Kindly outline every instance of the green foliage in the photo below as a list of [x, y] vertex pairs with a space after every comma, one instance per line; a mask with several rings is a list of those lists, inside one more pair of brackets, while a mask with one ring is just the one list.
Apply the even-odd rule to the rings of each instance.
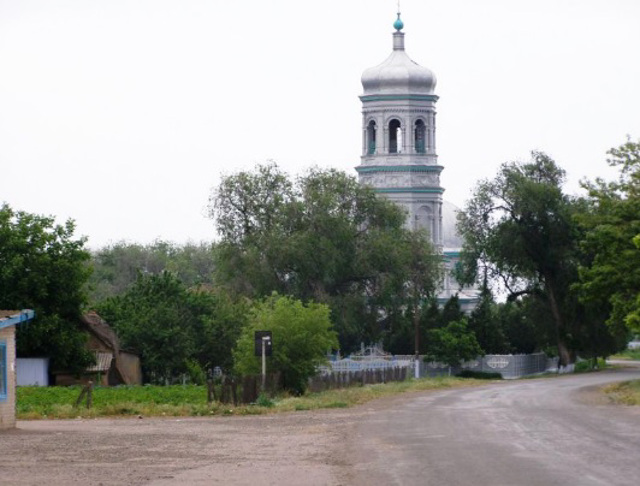
[[158, 275], [140, 275], [135, 283], [122, 295], [108, 299], [96, 307], [101, 316], [114, 327], [124, 346], [140, 352], [145, 380], [162, 383], [184, 373], [189, 373], [197, 382], [202, 380], [203, 371], [215, 366], [230, 369], [233, 361], [231, 351], [245, 323], [246, 304], [233, 302], [226, 294], [202, 289], [187, 289], [178, 278], [166, 271]]
[[261, 393], [258, 397], [256, 401], [256, 405], [263, 407], [272, 408], [275, 404], [275, 402], [269, 397], [265, 394]]
[[575, 367], [575, 372], [581, 373], [582, 372], [586, 372], [605, 369], [607, 366], [606, 360], [602, 358], [594, 358], [592, 359], [580, 360], [576, 362]]
[[464, 239], [463, 258], [459, 277], [468, 282], [479, 276], [486, 283], [502, 282], [512, 301], [527, 295], [543, 306], [548, 320], [540, 323], [552, 322], [554, 327], [553, 333], [561, 364], [573, 362], [581, 341], [577, 337], [586, 325], [597, 325], [594, 314], [589, 322], [581, 318], [586, 314], [571, 289], [578, 279], [578, 263], [582, 255], [578, 249], [579, 231], [574, 219], [574, 213], [581, 209], [561, 191], [565, 173], [552, 159], [540, 152], [533, 152], [531, 162], [525, 164], [511, 163], [503, 164], [494, 180], [480, 182], [465, 209], [459, 216], [458, 227]]
[[499, 311], [498, 306], [494, 301], [490, 291], [486, 289], [481, 294], [480, 301], [469, 317], [469, 328], [474, 334], [480, 346], [486, 354], [508, 354], [511, 350], [511, 346], [505, 332], [503, 323], [498, 316]]
[[582, 244], [582, 249], [593, 257], [583, 264], [580, 269], [581, 282], [576, 286], [582, 301], [610, 307], [610, 315], [607, 322], [613, 333], [619, 336], [626, 333], [627, 329], [640, 331], [640, 146], [640, 142], [627, 141], [624, 145], [609, 151], [609, 165], [620, 169], [619, 179], [613, 182], [606, 182], [600, 179], [582, 184], [590, 192], [586, 201], [587, 209], [577, 217], [585, 232]]
[[430, 330], [428, 336], [427, 352], [425, 358], [426, 361], [434, 361], [448, 364], [450, 366], [457, 366], [462, 362], [471, 360], [483, 354], [482, 350], [479, 345], [473, 332], [468, 329], [466, 320], [462, 319], [458, 321], [452, 321], [444, 327]]
[[139, 273], [146, 274], [158, 274], [165, 270], [174, 274], [188, 287], [200, 285], [210, 285], [213, 281], [213, 245], [202, 243], [198, 245], [190, 243], [181, 246], [165, 241], [156, 241], [149, 245], [142, 245], [133, 243], [119, 242], [102, 248], [92, 253], [91, 262], [94, 270], [88, 282], [90, 297], [93, 302], [98, 302], [122, 294], [136, 282]]
[[250, 313], [249, 324], [243, 331], [234, 354], [236, 362], [236, 371], [240, 374], [261, 374], [261, 358], [254, 355], [254, 332], [260, 330], [268, 330], [272, 332], [273, 346], [273, 355], [267, 359], [268, 372], [281, 372], [286, 389], [299, 394], [305, 391], [308, 378], [315, 374], [317, 366], [326, 362], [326, 353], [338, 347], [338, 341], [330, 320], [330, 312], [328, 306], [315, 303], [305, 304], [290, 297], [273, 295], [255, 305]]
[[55, 224], [54, 218], [14, 210], [4, 203], [0, 208], [0, 308], [14, 310], [29, 308], [36, 310], [36, 318], [27, 325], [18, 327], [17, 347], [20, 356], [50, 356], [52, 369], [63, 369], [79, 372], [92, 362], [92, 356], [84, 350], [85, 336], [79, 331], [78, 322], [86, 298], [83, 287], [91, 271], [86, 264], [90, 254], [84, 249], [85, 238], [74, 239], [75, 224], [70, 220], [63, 225]]
[[404, 228], [405, 213], [393, 203], [376, 195], [370, 188], [360, 185], [355, 178], [338, 171], [313, 169], [293, 182], [273, 164], [259, 167], [253, 172], [241, 172], [225, 178], [213, 193], [210, 202], [211, 215], [222, 239], [216, 250], [216, 274], [218, 281], [233, 292], [252, 298], [268, 297], [274, 291], [306, 301], [322, 302], [330, 306], [343, 352], [357, 348], [362, 341], [373, 342], [382, 338], [380, 315], [399, 316], [402, 308], [415, 307], [426, 296], [432, 296], [439, 281], [441, 264], [424, 233], [410, 232]]

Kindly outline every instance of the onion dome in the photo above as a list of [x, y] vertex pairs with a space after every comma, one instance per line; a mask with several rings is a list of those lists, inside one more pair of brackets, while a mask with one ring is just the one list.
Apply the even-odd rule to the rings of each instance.
[[404, 33], [400, 31], [404, 26], [399, 14], [393, 25], [396, 30], [393, 34], [393, 51], [387, 59], [377, 66], [365, 70], [361, 79], [365, 95], [388, 94], [414, 94], [429, 95], [433, 94], [436, 84], [436, 78], [432, 71], [419, 65], [409, 58], [404, 49]]

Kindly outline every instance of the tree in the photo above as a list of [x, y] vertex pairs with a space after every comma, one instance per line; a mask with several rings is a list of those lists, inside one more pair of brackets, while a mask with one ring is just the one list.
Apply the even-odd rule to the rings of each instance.
[[189, 243], [182, 245], [178, 245], [168, 242], [159, 240], [147, 245], [133, 243], [119, 242], [99, 249], [91, 253], [91, 262], [94, 270], [88, 282], [90, 300], [95, 303], [121, 294], [127, 290], [137, 279], [139, 273], [148, 274], [158, 274], [165, 270], [174, 274], [188, 287], [213, 283], [213, 245], [203, 243], [197, 244]]
[[83, 289], [91, 270], [86, 263], [90, 255], [84, 248], [85, 238], [74, 238], [75, 225], [71, 219], [63, 225], [56, 224], [53, 217], [37, 215], [11, 209], [7, 204], [0, 205], [0, 308], [11, 309], [33, 308], [37, 317], [27, 325], [18, 327], [17, 338], [18, 353], [23, 356], [50, 356], [52, 369], [64, 369], [80, 373], [94, 358], [84, 350], [85, 338], [78, 325], [81, 309], [87, 299]]
[[610, 307], [610, 315], [607, 321], [610, 329], [618, 336], [625, 335], [627, 330], [640, 331], [640, 322], [638, 318], [640, 311], [640, 248], [639, 244], [640, 224], [640, 142], [633, 142], [629, 139], [625, 144], [608, 152], [610, 158], [606, 160], [610, 166], [620, 168], [619, 179], [610, 183], [598, 178], [592, 182], [584, 181], [583, 186], [588, 190], [587, 207], [579, 216], [578, 220], [585, 232], [581, 243], [583, 251], [592, 256], [580, 266], [580, 283], [576, 286], [583, 302], [595, 305]]
[[216, 253], [216, 276], [219, 282], [232, 291], [253, 298], [263, 298], [274, 292], [306, 301], [325, 303], [330, 306], [343, 352], [358, 348], [362, 341], [377, 342], [383, 335], [383, 320], [392, 328], [389, 319], [399, 315], [398, 310], [433, 292], [439, 280], [438, 264], [434, 263], [434, 252], [424, 235], [410, 232], [404, 228], [405, 215], [399, 207], [359, 184], [355, 178], [335, 170], [312, 169], [294, 181], [289, 180], [275, 165], [260, 166], [252, 173], [242, 172], [225, 178], [212, 194], [210, 208], [221, 238]]
[[506, 354], [511, 351], [511, 347], [499, 320], [497, 306], [489, 289], [484, 288], [481, 293], [479, 303], [471, 313], [468, 320], [468, 327], [475, 335], [479, 345], [486, 354]]
[[444, 363], [452, 367], [460, 365], [462, 362], [472, 360], [483, 354], [483, 352], [477, 341], [473, 332], [468, 329], [466, 319], [456, 320], [449, 323], [444, 327], [428, 331], [428, 342], [425, 360]]
[[115, 329], [124, 347], [132, 348], [140, 353], [145, 380], [160, 383], [170, 380], [182, 373], [193, 372], [195, 367], [203, 371], [217, 366], [230, 370], [232, 364], [232, 349], [245, 323], [246, 307], [243, 303], [236, 304], [221, 292], [213, 292], [206, 289], [188, 289], [174, 274], [163, 272], [157, 275], [139, 275], [137, 281], [122, 295], [110, 298], [98, 305], [97, 310]]
[[531, 163], [504, 163], [493, 180], [479, 182], [473, 196], [459, 216], [458, 228], [464, 239], [463, 264], [467, 281], [481, 272], [483, 280], [499, 279], [512, 300], [529, 294], [545, 303], [554, 324], [555, 338], [561, 365], [572, 363], [575, 359], [571, 332], [580, 324], [571, 318], [575, 303], [570, 288], [577, 278], [577, 241], [576, 228], [572, 218], [572, 203], [562, 190], [565, 173], [551, 158], [541, 152], [533, 152]]
[[272, 331], [273, 351], [268, 363], [269, 371], [282, 373], [285, 388], [297, 394], [303, 393], [306, 388], [308, 379], [316, 374], [318, 366], [326, 362], [327, 353], [338, 347], [337, 335], [332, 328], [328, 306], [311, 302], [306, 304], [290, 297], [275, 294], [257, 303], [250, 313], [250, 323], [244, 330], [238, 342], [235, 353], [236, 369], [240, 374], [257, 374], [261, 372], [261, 358], [254, 356], [254, 332], [260, 330]]

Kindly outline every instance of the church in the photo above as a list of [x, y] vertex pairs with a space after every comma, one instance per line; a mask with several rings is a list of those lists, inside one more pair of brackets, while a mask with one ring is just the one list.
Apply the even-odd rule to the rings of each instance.
[[404, 25], [399, 12], [393, 26], [395, 30], [392, 35], [392, 52], [382, 63], [363, 72], [362, 79], [363, 93], [360, 97], [362, 104], [362, 153], [360, 165], [356, 168], [361, 184], [370, 186], [377, 192], [404, 208], [407, 214], [407, 224], [410, 229], [425, 229], [430, 234], [434, 247], [443, 254], [446, 267], [445, 280], [438, 298], [442, 304], [457, 293], [463, 311], [470, 312], [478, 303], [478, 290], [471, 288], [461, 288], [450, 273], [459, 260], [462, 241], [455, 229], [457, 208], [443, 199], [444, 188], [440, 185], [440, 175], [444, 167], [439, 163], [436, 151], [436, 104], [439, 97], [435, 94], [436, 78], [432, 71], [417, 64], [406, 54]]

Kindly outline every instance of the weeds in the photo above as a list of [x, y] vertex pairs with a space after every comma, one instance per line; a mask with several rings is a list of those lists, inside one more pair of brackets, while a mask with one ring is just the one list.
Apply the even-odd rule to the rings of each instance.
[[640, 380], [618, 383], [606, 386], [604, 389], [605, 394], [615, 403], [618, 404], [636, 406], [640, 405]]

